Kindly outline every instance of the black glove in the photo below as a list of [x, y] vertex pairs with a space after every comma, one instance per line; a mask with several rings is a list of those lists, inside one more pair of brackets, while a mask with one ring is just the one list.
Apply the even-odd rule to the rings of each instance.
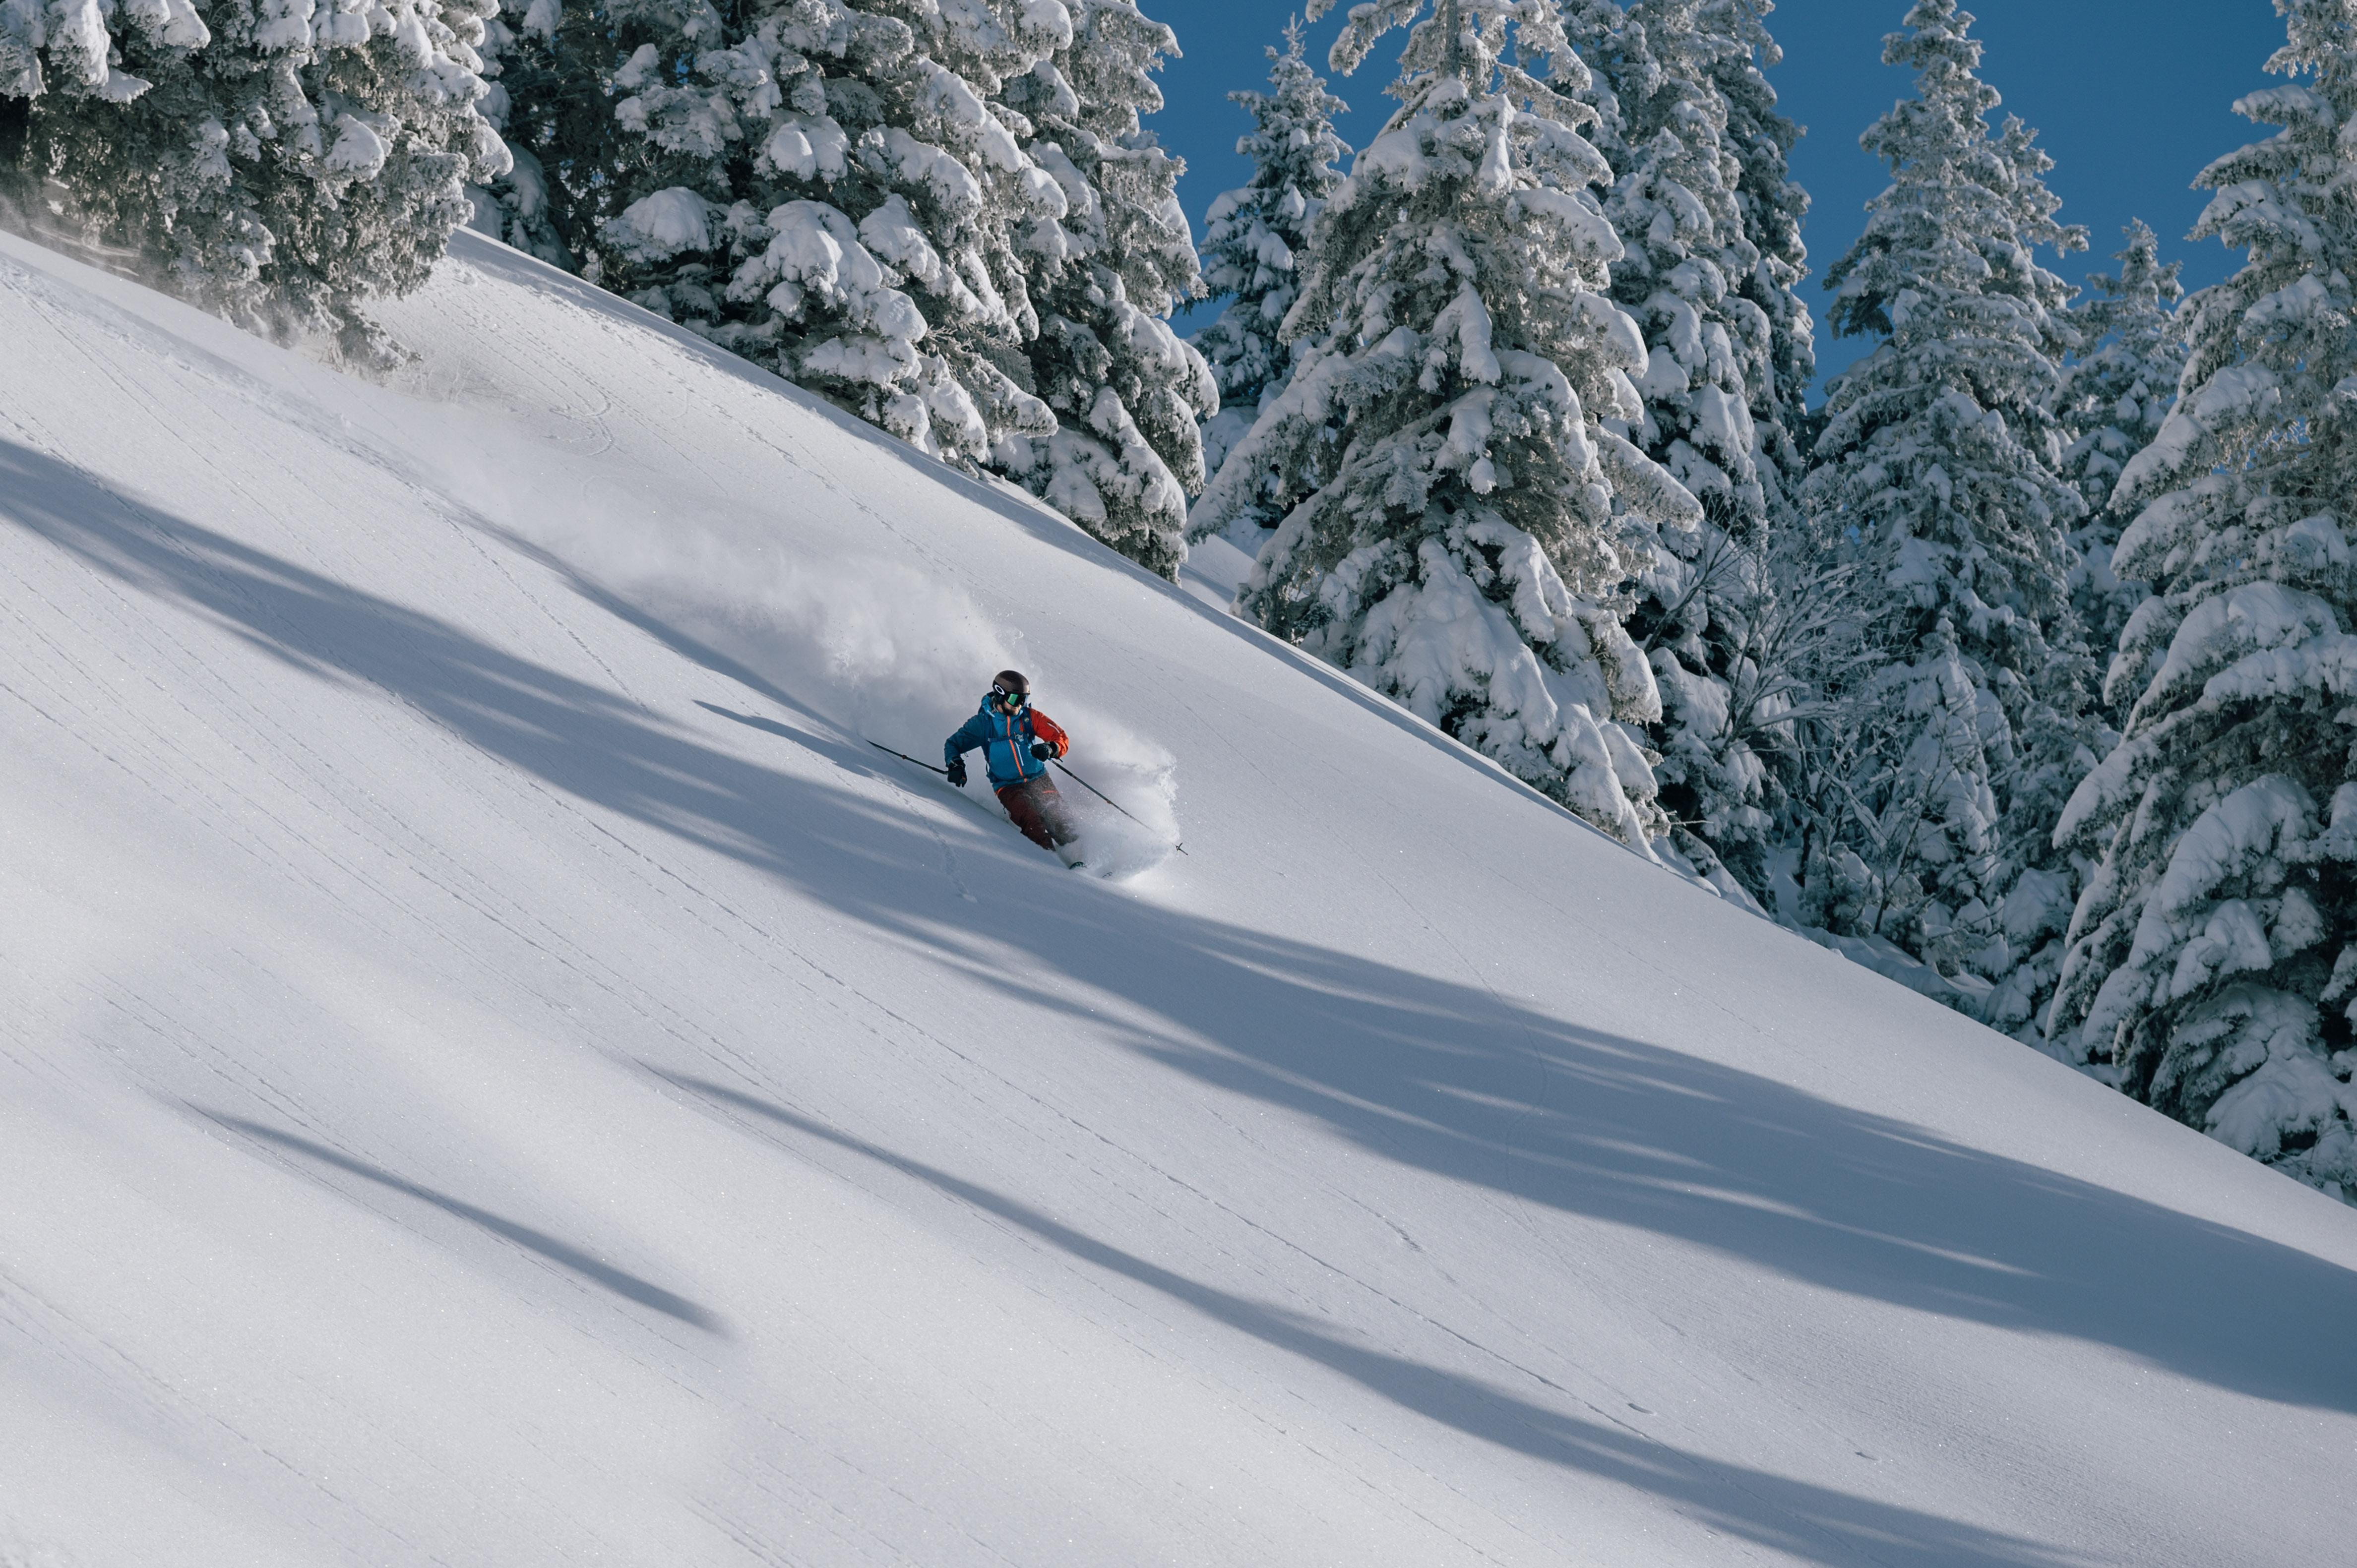
[[1054, 747], [1049, 743], [1042, 741], [1034, 741], [1029, 749], [1031, 757], [1035, 759], [1044, 761], [1050, 759], [1056, 755]]
[[954, 787], [962, 788], [967, 783], [968, 774], [963, 757], [952, 759], [946, 770], [948, 780]]

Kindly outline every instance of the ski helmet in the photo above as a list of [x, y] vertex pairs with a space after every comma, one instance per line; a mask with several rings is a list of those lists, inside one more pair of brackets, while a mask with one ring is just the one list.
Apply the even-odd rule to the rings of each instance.
[[1020, 706], [1028, 703], [1030, 693], [1030, 685], [1026, 675], [1012, 670], [999, 671], [994, 680], [994, 696], [1006, 700], [1008, 706]]

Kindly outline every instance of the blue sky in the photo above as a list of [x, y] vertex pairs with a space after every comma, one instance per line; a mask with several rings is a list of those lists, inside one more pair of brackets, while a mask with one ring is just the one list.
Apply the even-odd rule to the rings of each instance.
[[[2183, 258], [2190, 286], [2218, 281], [2235, 260], [2213, 241], [2198, 247], [2183, 240], [2204, 200], [2189, 184], [2205, 163], [2255, 138], [2257, 129], [2231, 112], [2236, 98], [2272, 81], [2262, 69], [2284, 34], [2270, 0], [1969, 0], [1986, 49], [1982, 75], [2029, 122], [2058, 165], [2049, 180], [2064, 203], [2061, 217], [2092, 231], [2089, 253], [2059, 259], [2059, 270], [2074, 283], [2098, 265], [2107, 271], [2124, 223], [2140, 215], [2161, 234], [2164, 258]], [[1783, 0], [1770, 22], [1787, 57], [1770, 74], [1788, 113], [1810, 131], [1794, 155], [1795, 172], [1814, 200], [1807, 237], [1816, 270], [1838, 257], [1860, 230], [1863, 205], [1887, 183], [1881, 165], [1857, 148], [1858, 134], [1911, 86], [1908, 72], [1880, 64], [1880, 38], [1899, 27], [1909, 0]], [[1248, 122], [1225, 92], [1265, 84], [1265, 46], [1275, 42], [1290, 7], [1269, 0], [1143, 0], [1149, 14], [1175, 28], [1185, 54], [1162, 78], [1168, 107], [1150, 124], [1189, 164], [1180, 195], [1198, 232], [1210, 200], [1250, 172], [1232, 146]], [[1386, 113], [1394, 45], [1331, 88], [1353, 106], [1341, 132], [1355, 145], [1364, 143]], [[1820, 337], [1820, 367], [1838, 369], [1866, 345]], [[1346, 5], [1313, 28], [1311, 55], [1320, 66]], [[1825, 297], [1815, 276], [1803, 288], [1814, 310]]]

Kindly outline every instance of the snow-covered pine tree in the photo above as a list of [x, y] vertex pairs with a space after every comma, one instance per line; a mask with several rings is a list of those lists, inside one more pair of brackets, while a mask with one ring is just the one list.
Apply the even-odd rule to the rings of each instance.
[[1413, 24], [1392, 92], [1401, 103], [1317, 220], [1310, 271], [1284, 333], [1308, 344], [1291, 380], [1229, 457], [1205, 505], [1243, 505], [1268, 468], [1303, 499], [1285, 518], [1239, 596], [1240, 611], [1394, 698], [1642, 852], [1666, 828], [1641, 728], [1661, 715], [1652, 669], [1624, 630], [1618, 587], [1645, 564], [1643, 543], [1661, 525], [1694, 529], [1702, 509], [1664, 470], [1599, 421], [1638, 419], [1643, 407], [1629, 378], [1648, 362], [1638, 326], [1604, 295], [1621, 248], [1591, 190], [1610, 170], [1577, 129], [1596, 116], [1573, 96], [1589, 84], [1551, 0], [1436, 0], [1355, 8], [1329, 60], [1347, 75], [1391, 27]]
[[2357, 505], [2357, 0], [2279, 0], [2288, 38], [2269, 68], [2295, 80], [2242, 100], [2238, 111], [2281, 132], [2214, 163], [2197, 182], [2216, 193], [2195, 231], [2248, 252], [2239, 274], [2187, 302], [2191, 349], [2176, 406], [2154, 443], [2126, 466], [2119, 500], [2143, 508], [2119, 541], [2118, 571], [2155, 589], [2132, 619], [2108, 678], [2114, 695], [2136, 695], [2122, 741], [2072, 795], [2057, 838], [2103, 856], [2072, 920], [2069, 955], [2049, 1029], [2067, 1055], [2108, 1068], [2126, 1092], [2301, 1179], [2357, 1200], [2357, 1106], [2351, 1007], [2357, 990], [2357, 572], [2349, 541]]
[[2174, 310], [2183, 296], [2179, 263], [2160, 263], [2155, 231], [2138, 220], [2126, 227], [2118, 275], [2090, 274], [2088, 293], [2073, 308], [2082, 350], [2065, 372], [2057, 411], [2069, 441], [2061, 472], [2078, 486], [2088, 510], [2084, 523], [2070, 539], [2076, 555], [2070, 587], [2090, 648], [2104, 657], [2115, 650], [2126, 622], [2147, 592], [2142, 584], [2120, 581], [2112, 569], [2115, 549], [2126, 519], [2111, 504], [2125, 465], [2154, 440], [2174, 402], [2186, 355], [2184, 326]]
[[1200, 422], [1217, 411], [1218, 391], [1203, 358], [1168, 326], [1171, 309], [1202, 294], [1199, 261], [1175, 187], [1183, 166], [1140, 122], [1164, 102], [1152, 75], [1177, 48], [1175, 35], [1126, 0], [1072, 0], [1070, 36], [1050, 58], [1003, 82], [998, 103], [1030, 138], [1026, 150], [1061, 191], [1060, 209], [1032, 223], [1018, 240], [1039, 325], [1025, 345], [1032, 387], [1058, 421], [1052, 434], [1014, 434], [996, 443], [994, 463], [1114, 548], [1168, 577], [1184, 562], [1188, 500], [1205, 482]]
[[[1745, 235], [1760, 255], [1750, 276], [1733, 280], [1732, 288], [1768, 318], [1770, 338], [1768, 382], [1752, 390], [1751, 419], [1759, 442], [1759, 473], [1769, 501], [1770, 538], [1748, 564], [1762, 582], [1745, 615], [1745, 664], [1731, 665], [1749, 683], [1739, 710], [1770, 732], [1753, 740], [1751, 750], [1770, 764], [1768, 799], [1780, 800], [1778, 839], [1791, 833], [1790, 789], [1797, 775], [1796, 733], [1787, 715], [1808, 684], [1803, 666], [1823, 606], [1813, 601], [1829, 570], [1813, 553], [1798, 504], [1816, 423], [1806, 400], [1816, 373], [1814, 319], [1798, 287], [1809, 270], [1803, 227], [1811, 199], [1791, 175], [1789, 159], [1803, 129], [1778, 109], [1779, 97], [1764, 73], [1783, 60], [1767, 24], [1773, 0], [1706, 0], [1699, 16], [1704, 30], [1738, 47], [1712, 54], [1708, 68], [1728, 113], [1723, 142], [1738, 161], [1737, 199]], [[1752, 862], [1739, 854], [1735, 863], [1748, 876]]]
[[1971, 985], [2000, 983], [1986, 1011], [2000, 1027], [2023, 1028], [2060, 953], [2046, 954], [2066, 917], [2073, 889], [2047, 837], [2072, 776], [2093, 760], [2079, 691], [2086, 661], [2066, 594], [2067, 532], [2084, 512], [2078, 491], [2056, 472], [2063, 449], [2052, 413], [2070, 288], [2035, 261], [2032, 246], [2078, 249], [2083, 237], [2057, 224], [2041, 175], [2049, 163], [2017, 120], [1992, 137], [1986, 115], [1999, 98], [1974, 74], [1982, 53], [1954, 0], [1917, 0], [1883, 59], [1917, 70], [1917, 90], [1868, 129], [1861, 144], [1889, 165], [1893, 183], [1871, 203], [1867, 231], [1828, 274], [1835, 329], [1882, 339], [1871, 355], [1834, 381], [1803, 497], [1821, 543], [1856, 564], [1847, 627], [1858, 673], [1836, 691], [1807, 768], [1801, 918], [1844, 934], [1882, 938]]
[[1802, 136], [1802, 127], [1778, 110], [1778, 95], [1764, 75], [1783, 58], [1765, 22], [1773, 0], [1704, 0], [1699, 19], [1705, 32], [1738, 46], [1714, 53], [1708, 67], [1727, 110], [1723, 143], [1737, 159], [1736, 199], [1743, 216], [1743, 232], [1760, 254], [1760, 267], [1732, 286], [1767, 317], [1770, 329], [1770, 403], [1753, 406], [1754, 425], [1763, 447], [1762, 483], [1770, 489], [1772, 517], [1779, 489], [1795, 502], [1806, 472], [1811, 419], [1805, 398], [1815, 376], [1814, 320], [1798, 288], [1808, 271], [1803, 229], [1811, 199], [1790, 174], [1789, 156]]
[[976, 86], [928, 51], [961, 45], [956, 27], [982, 36], [971, 55], [1039, 59], [1067, 25], [1061, 7], [1035, 3], [1017, 16], [978, 5], [950, 20], [938, 11], [915, 14], [926, 31], [881, 7], [828, 0], [779, 0], [723, 16], [705, 0], [620, 0], [608, 12], [629, 53], [613, 78], [623, 147], [605, 177], [616, 188], [583, 270], [600, 283], [828, 397], [927, 451], [977, 464], [1010, 432], [1049, 429], [1048, 412], [1005, 373], [1023, 328], [1003, 285], [1019, 283], [1006, 237], [1013, 221], [1051, 214], [1062, 198]]
[[[1211, 368], [1222, 406], [1203, 427], [1205, 467], [1215, 473], [1227, 452], [1250, 426], [1265, 397], [1281, 387], [1290, 371], [1291, 352], [1278, 333], [1300, 286], [1311, 223], [1342, 177], [1338, 163], [1349, 151], [1333, 128], [1333, 117], [1348, 109], [1304, 59], [1304, 31], [1297, 16], [1288, 19], [1284, 53], [1271, 48], [1270, 91], [1238, 91], [1228, 96], [1253, 115], [1254, 130], [1238, 140], [1237, 151], [1254, 161], [1248, 185], [1219, 195], [1210, 207], [1201, 252], [1205, 285], [1212, 295], [1231, 298], [1222, 315], [1192, 339]], [[1279, 513], [1251, 521], [1274, 526]]]
[[197, 8], [188, 0], [0, 5], [0, 102], [14, 113], [12, 174], [45, 224], [141, 252], [168, 287], [250, 328], [277, 335], [328, 333], [349, 353], [375, 358], [389, 348], [358, 312], [362, 301], [417, 287], [468, 212], [464, 186], [504, 172], [506, 150], [475, 107], [485, 90], [476, 49], [496, 0], [345, 0], [319, 11], [304, 0]]
[[[1677, 478], [1704, 505], [1705, 526], [1663, 537], [1641, 574], [1630, 630], [1648, 653], [1663, 694], [1663, 715], [1652, 730], [1673, 852], [1727, 892], [1756, 900], [1767, 897], [1777, 787], [1766, 755], [1784, 729], [1785, 702], [1760, 642], [1771, 620], [1766, 556], [1773, 535], [1794, 528], [1799, 446], [1781, 422], [1778, 356], [1794, 357], [1794, 343], [1778, 343], [1778, 320], [1798, 324], [1804, 352], [1806, 311], [1790, 291], [1798, 269], [1771, 263], [1749, 235], [1722, 77], [1771, 46], [1755, 13], [1696, 0], [1585, 0], [1570, 13], [1570, 37], [1597, 79], [1587, 96], [1600, 115], [1593, 138], [1617, 175], [1606, 211], [1626, 249], [1612, 269], [1612, 295], [1642, 327], [1651, 361], [1635, 383], [1645, 405], [1637, 420], [1612, 424]], [[1772, 239], [1797, 248], [1797, 232], [1775, 224]], [[1803, 201], [1787, 194], [1768, 211], [1781, 215]], [[1719, 29], [1741, 20], [1753, 24], [1740, 38]], [[1753, 300], [1753, 292], [1772, 297], [1776, 317]]]
[[526, 252], [571, 271], [597, 242], [598, 220], [615, 215], [630, 180], [621, 176], [633, 150], [614, 113], [612, 80], [634, 46], [622, 47], [623, 28], [600, 3], [555, 0], [509, 1], [506, 10], [486, 22], [485, 72], [491, 83], [480, 108], [509, 146], [513, 165], [506, 177], [469, 192], [476, 207], [475, 223]]

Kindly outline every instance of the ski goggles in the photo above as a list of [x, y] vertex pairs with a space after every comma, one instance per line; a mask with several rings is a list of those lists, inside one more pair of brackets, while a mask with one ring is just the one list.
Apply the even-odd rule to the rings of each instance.
[[1007, 692], [1002, 688], [994, 687], [992, 693], [993, 699], [1002, 706], [1009, 708], [1018, 708], [1028, 705], [1028, 696], [1024, 693]]

